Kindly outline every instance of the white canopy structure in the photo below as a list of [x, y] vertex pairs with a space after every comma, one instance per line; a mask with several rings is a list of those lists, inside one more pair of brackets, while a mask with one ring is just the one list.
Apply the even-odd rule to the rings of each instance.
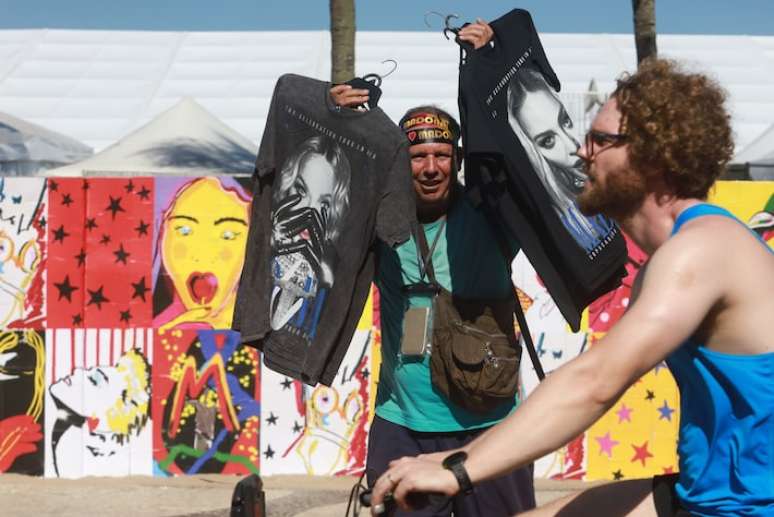
[[[261, 138], [274, 85], [280, 75], [291, 72], [327, 80], [330, 72], [330, 34], [326, 31], [272, 32], [173, 32], [57, 30], [0, 30], [0, 109], [69, 135], [101, 151], [187, 96], [197, 99], [212, 114], [256, 144]], [[713, 74], [728, 91], [738, 151], [743, 149], [774, 122], [774, 36], [704, 36], [658, 35], [659, 55], [681, 59], [694, 68]], [[396, 121], [409, 106], [431, 102], [456, 113], [458, 46], [437, 32], [357, 32], [356, 73], [386, 72], [390, 67], [381, 63], [387, 59], [397, 60], [398, 69], [383, 82], [382, 108]], [[610, 93], [620, 72], [637, 68], [633, 35], [629, 34], [544, 34], [540, 35], [549, 59], [562, 82], [564, 99], [578, 99], [570, 109], [580, 132], [584, 127], [584, 95], [592, 78], [602, 94]]]
[[733, 162], [738, 166], [744, 166], [750, 178], [756, 180], [774, 180], [774, 123], [767, 130], [747, 146], [735, 156]]
[[32, 175], [44, 170], [79, 161], [90, 156], [93, 152], [91, 148], [72, 138], [4, 113], [0, 113], [0, 175], [7, 176], [25, 176]]
[[134, 132], [90, 158], [74, 164], [47, 171], [47, 176], [158, 175], [176, 174], [183, 175], [234, 174], [252, 174], [257, 151], [254, 144], [223, 123], [190, 98], [186, 98]]

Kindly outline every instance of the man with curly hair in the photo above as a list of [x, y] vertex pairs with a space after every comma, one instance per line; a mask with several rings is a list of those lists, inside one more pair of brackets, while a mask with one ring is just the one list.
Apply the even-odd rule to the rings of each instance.
[[585, 214], [601, 213], [614, 217], [631, 238], [652, 257], [637, 279], [628, 311], [606, 336], [585, 353], [551, 374], [511, 416], [460, 450], [453, 469], [444, 469], [440, 463], [450, 452], [398, 461], [378, 480], [372, 501], [379, 504], [389, 491], [403, 508], [410, 492], [440, 492], [451, 496], [466, 487], [528, 463], [564, 445], [598, 420], [635, 381], [665, 359], [678, 384], [682, 401], [679, 443], [680, 473], [648, 479], [633, 479], [592, 488], [537, 509], [529, 515], [597, 516], [616, 515], [774, 515], [774, 391], [770, 377], [774, 369], [774, 343], [769, 330], [774, 308], [774, 252], [726, 210], [703, 202], [732, 154], [731, 130], [723, 91], [703, 74], [683, 72], [673, 61], [649, 60], [633, 75], [625, 76], [594, 121], [579, 152], [590, 178], [577, 200]]

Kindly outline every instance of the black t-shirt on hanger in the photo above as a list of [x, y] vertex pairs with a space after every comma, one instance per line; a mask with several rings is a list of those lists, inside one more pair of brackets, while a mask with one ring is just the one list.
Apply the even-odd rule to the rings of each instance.
[[459, 96], [465, 163], [466, 187], [474, 203], [483, 205], [500, 228], [517, 239], [572, 329], [579, 330], [581, 313], [590, 302], [617, 286], [625, 274], [626, 248], [624, 239], [614, 222], [603, 216], [585, 217], [578, 209], [574, 197], [582, 191], [585, 178], [581, 161], [575, 154], [580, 145], [573, 130], [573, 123], [558, 96], [560, 83], [548, 61], [528, 11], [515, 9], [490, 24], [495, 34], [492, 44], [476, 50], [462, 41]]

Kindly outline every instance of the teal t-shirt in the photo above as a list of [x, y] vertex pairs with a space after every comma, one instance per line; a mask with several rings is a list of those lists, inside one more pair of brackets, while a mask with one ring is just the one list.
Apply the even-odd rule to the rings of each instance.
[[[483, 415], [470, 412], [454, 404], [432, 387], [429, 355], [422, 358], [400, 355], [400, 347], [404, 314], [409, 307], [431, 306], [431, 298], [424, 296], [406, 296], [401, 287], [420, 281], [417, 248], [413, 238], [394, 249], [380, 242], [378, 252], [379, 264], [376, 283], [380, 291], [382, 342], [382, 359], [376, 403], [376, 414], [384, 419], [416, 431], [431, 432], [448, 432], [473, 429], [489, 426], [501, 420], [514, 409], [518, 401], [505, 403], [493, 412]], [[449, 212], [445, 226], [441, 220], [423, 226], [430, 247], [442, 229], [432, 256], [436, 280], [446, 289], [462, 297], [477, 298], [507, 297], [512, 291], [506, 265], [496, 241], [483, 216], [474, 209], [464, 197], [460, 197]]]

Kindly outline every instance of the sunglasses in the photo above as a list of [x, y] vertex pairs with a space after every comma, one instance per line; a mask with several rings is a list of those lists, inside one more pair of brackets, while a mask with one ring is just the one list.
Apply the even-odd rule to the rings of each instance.
[[596, 151], [609, 147], [621, 145], [627, 140], [628, 135], [624, 134], [618, 134], [610, 133], [594, 130], [587, 131], [585, 138], [585, 145], [587, 152], [588, 160], [592, 159]]

